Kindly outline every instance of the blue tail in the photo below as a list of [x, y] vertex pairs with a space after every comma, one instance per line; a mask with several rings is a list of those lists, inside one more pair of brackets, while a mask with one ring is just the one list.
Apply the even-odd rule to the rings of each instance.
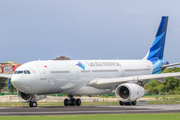
[[147, 59], [151, 61], [153, 64], [157, 62], [159, 60], [163, 60], [163, 56], [165, 43], [166, 34], [168, 19], [168, 17], [163, 16], [157, 32], [153, 43], [149, 51], [149, 54]]
[[158, 29], [154, 40], [152, 45], [149, 50], [148, 54], [146, 55], [144, 59], [146, 59], [152, 62], [153, 64], [153, 70], [152, 74], [154, 74], [161, 73], [163, 69], [162, 70], [162, 66], [161, 68], [162, 64], [169, 64], [169, 62], [163, 60], [163, 58], [165, 43], [166, 33], [167, 29], [168, 17], [164, 16], [163, 16]]

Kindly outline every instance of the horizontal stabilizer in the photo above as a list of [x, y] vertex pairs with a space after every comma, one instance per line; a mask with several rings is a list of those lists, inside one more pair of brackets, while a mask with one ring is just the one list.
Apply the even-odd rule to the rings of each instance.
[[180, 65], [180, 63], [175, 63], [171, 64], [163, 65], [161, 66], [164, 67], [164, 68], [173, 66]]

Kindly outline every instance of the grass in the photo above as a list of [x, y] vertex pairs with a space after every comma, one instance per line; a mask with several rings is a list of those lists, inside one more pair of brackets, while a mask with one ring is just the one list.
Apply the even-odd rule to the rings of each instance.
[[126, 120], [180, 120], [180, 113], [163, 113], [159, 114], [103, 114], [87, 115], [67, 115], [51, 116], [0, 116], [0, 120], [12, 120], [10, 119], [17, 120], [22, 120], [20, 119], [29, 120], [59, 120], [63, 119], [64, 120], [95, 120]]
[[[159, 104], [180, 104], [180, 95], [157, 95], [153, 96], [144, 96], [144, 98], [153, 98], [151, 99], [146, 101], [148, 105]], [[109, 105], [119, 105], [119, 102], [118, 101], [112, 102], [99, 102], [95, 101], [97, 102], [82, 102], [81, 106], [94, 106]], [[0, 107], [7, 106], [15, 106], [13, 107], [20, 106], [29, 106], [29, 103], [15, 102], [17, 103], [10, 102], [12, 103], [8, 102], [0, 102]], [[38, 106], [64, 106], [64, 103], [62, 102], [38, 102]]]
[[153, 100], [148, 101], [147, 99], [147, 104], [180, 104], [180, 95], [157, 95], [155, 96], [145, 96], [142, 98], [154, 98], [154, 100]]
[[[81, 106], [94, 106], [99, 105], [97, 106], [102, 105], [119, 105], [119, 102], [82, 102]], [[29, 106], [29, 103], [15, 102], [17, 103], [10, 102], [12, 103], [8, 102], [2, 102], [4, 103], [0, 102], [0, 107], [7, 106], [12, 106], [10, 107], [14, 106], [12, 107], [21, 106]], [[38, 102], [38, 106], [64, 106], [64, 103], [62, 102]]]
[[[180, 99], [171, 99], [173, 100], [169, 99], [171, 100], [166, 99], [168, 100], [164, 100], [160, 101], [162, 100], [151, 101], [147, 101], [147, 105], [155, 105], [170, 104], [180, 104], [180, 100], [179, 102]], [[117, 106], [115, 105], [119, 106], [119, 102], [82, 102], [81, 106], [106, 106], [104, 105], [109, 106], [107, 105], [113, 106]], [[6, 107], [4, 106], [8, 107], [6, 106], [12, 107], [25, 106], [29, 106], [29, 103], [15, 102], [17, 103], [10, 102], [12, 103], [6, 102], [2, 103], [0, 103], [0, 107]], [[38, 106], [64, 106], [64, 103], [62, 102], [38, 102]]]
[[180, 95], [154, 95], [150, 96], [145, 96], [142, 98], [150, 98], [163, 97], [171, 97], [180, 98]]

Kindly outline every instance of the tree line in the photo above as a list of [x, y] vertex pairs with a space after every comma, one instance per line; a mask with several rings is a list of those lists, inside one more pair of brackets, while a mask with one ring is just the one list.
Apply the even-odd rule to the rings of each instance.
[[[147, 94], [162, 94], [160, 95], [167, 94], [180, 94], [180, 79], [179, 79], [175, 77], [168, 77], [170, 78], [166, 78], [165, 77], [166, 81], [165, 83], [158, 82], [160, 81], [153, 80], [149, 83], [144, 86], [145, 89]], [[180, 72], [180, 67], [175, 67], [171, 68], [167, 68], [161, 73], [167, 73]]]

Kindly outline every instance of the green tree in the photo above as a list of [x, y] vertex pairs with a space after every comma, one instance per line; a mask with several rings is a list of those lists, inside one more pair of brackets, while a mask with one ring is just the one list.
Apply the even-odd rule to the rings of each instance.
[[[147, 93], [150, 94], [180, 94], [180, 80], [175, 77], [168, 77], [170, 78], [165, 78], [166, 80], [166, 82], [164, 83], [159, 82], [155, 80], [153, 80], [145, 86], [143, 87], [145, 88]], [[180, 68], [178, 67], [174, 67], [172, 68], [167, 68], [162, 72], [165, 73], [180, 72]]]
[[[17, 92], [16, 88], [12, 85], [11, 80], [9, 80], [9, 91], [10, 93]], [[7, 92], [7, 78], [5, 81], [5, 85], [2, 89], [2, 92]]]

